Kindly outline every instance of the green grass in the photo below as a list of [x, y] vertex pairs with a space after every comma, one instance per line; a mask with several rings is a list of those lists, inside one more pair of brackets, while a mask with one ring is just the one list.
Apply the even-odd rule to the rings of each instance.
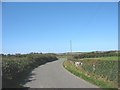
[[116, 60], [120, 59], [116, 56], [111, 56], [113, 57], [102, 57], [99, 59], [104, 60]]
[[100, 87], [101, 88], [112, 88], [110, 90], [115, 88], [117, 87], [114, 87], [112, 83], [109, 82], [108, 84], [108, 82], [103, 80], [104, 79], [96, 79], [95, 75], [89, 73], [89, 76], [87, 72], [86, 74], [86, 71], [85, 71], [81, 69], [81, 70], [75, 67], [75, 65], [70, 63], [69, 61], [65, 61], [63, 64], [64, 67], [69, 71], [75, 75], [81, 78], [94, 84]]
[[119, 58], [116, 56], [113, 56], [109, 57], [105, 57], [93, 58], [88, 58], [78, 59], [81, 60], [89, 60], [87, 59], [92, 60], [96, 60], [94, 59], [99, 60], [113, 60], [117, 61]]

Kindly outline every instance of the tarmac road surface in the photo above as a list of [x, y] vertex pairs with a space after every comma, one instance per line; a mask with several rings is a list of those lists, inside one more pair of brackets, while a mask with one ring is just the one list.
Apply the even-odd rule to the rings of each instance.
[[74, 75], [69, 72], [62, 66], [64, 59], [59, 59], [59, 60], [51, 62], [45, 64], [40, 66], [32, 71], [31, 76], [29, 76], [29, 78], [25, 84], [24, 86], [26, 87], [35, 88], [98, 88], [98, 87], [82, 79], [81, 79]]

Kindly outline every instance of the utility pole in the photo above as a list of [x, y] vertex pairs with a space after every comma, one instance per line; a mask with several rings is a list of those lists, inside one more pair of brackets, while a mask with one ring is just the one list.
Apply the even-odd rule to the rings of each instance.
[[72, 41], [70, 39], [70, 53], [68, 50], [67, 55], [67, 60], [71, 59], [70, 58], [70, 55], [72, 55]]
[[72, 41], [70, 39], [70, 50], [72, 54]]
[[72, 60], [72, 40], [70, 40], [70, 51], [69, 56], [69, 60]]

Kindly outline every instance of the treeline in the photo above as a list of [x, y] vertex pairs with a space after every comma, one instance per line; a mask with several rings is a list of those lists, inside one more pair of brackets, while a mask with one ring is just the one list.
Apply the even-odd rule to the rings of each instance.
[[116, 56], [120, 56], [120, 53], [119, 55], [118, 51], [107, 51], [103, 52], [97, 51], [95, 52], [83, 53], [76, 55], [72, 56], [76, 59], [89, 58], [94, 58], [103, 57], [107, 57]]
[[57, 60], [57, 58], [55, 54], [49, 54], [35, 53], [32, 53], [28, 54], [18, 54], [12, 55], [10, 54], [6, 55], [2, 54], [2, 71], [3, 77], [2, 75], [3, 84], [3, 88], [6, 87], [19, 87], [18, 84], [19, 86], [19, 81], [18, 79], [23, 76], [27, 73], [28, 73], [38, 66], [46, 63], [49, 62]]

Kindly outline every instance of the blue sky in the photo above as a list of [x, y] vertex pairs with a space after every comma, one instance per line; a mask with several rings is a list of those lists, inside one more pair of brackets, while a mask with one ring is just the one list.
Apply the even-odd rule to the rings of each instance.
[[3, 14], [2, 12], [3, 18], [2, 26], [3, 30], [2, 31], [3, 53], [19, 53], [40, 52], [51, 52], [58, 53], [70, 51], [70, 40], [72, 40], [72, 47], [73, 51], [78, 51], [82, 52], [87, 51], [98, 51], [113, 50], [118, 49], [118, 9], [117, 2], [111, 3], [92, 3], [94, 2], [89, 3], [85, 3], [81, 2], [77, 3], [39, 3], [41, 2], [37, 3], [30, 2], [32, 3], [28, 3], [22, 2], [24, 3], [3, 3]]

